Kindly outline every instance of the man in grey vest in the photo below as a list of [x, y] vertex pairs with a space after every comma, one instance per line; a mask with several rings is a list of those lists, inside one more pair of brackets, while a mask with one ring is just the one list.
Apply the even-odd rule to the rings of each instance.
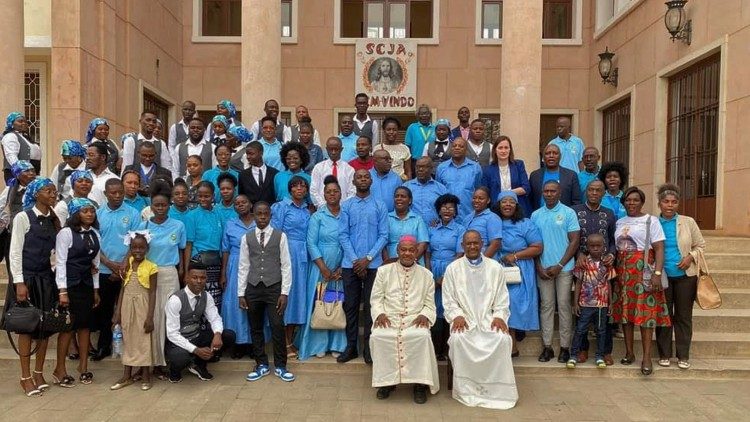
[[354, 126], [352, 131], [359, 136], [364, 135], [369, 137], [372, 141], [373, 146], [379, 144], [379, 129], [378, 122], [370, 117], [367, 112], [369, 108], [369, 98], [367, 94], [363, 93], [358, 93], [355, 97], [355, 103], [356, 113], [353, 118]]
[[[292, 132], [290, 127], [285, 125], [279, 117], [279, 105], [277, 101], [273, 99], [271, 99], [265, 102], [264, 108], [265, 116], [273, 119], [276, 123], [276, 139], [283, 144], [292, 140]], [[252, 125], [250, 130], [254, 140], [260, 140], [261, 130], [262, 125], [260, 119]]]
[[171, 157], [164, 142], [154, 136], [154, 131], [157, 125], [157, 119], [156, 114], [152, 111], [145, 111], [141, 113], [139, 122], [141, 131], [124, 134], [121, 138], [123, 148], [122, 159], [122, 166], [123, 172], [126, 167], [140, 162], [139, 151], [140, 144], [144, 142], [149, 142], [155, 145], [156, 153], [156, 161], [161, 167], [172, 170]]
[[166, 320], [166, 333], [168, 341], [166, 345], [166, 357], [169, 364], [169, 374], [170, 382], [176, 383], [182, 380], [182, 370], [186, 368], [201, 380], [206, 381], [213, 379], [213, 375], [208, 372], [206, 367], [209, 360], [220, 354], [223, 349], [233, 346], [236, 336], [232, 330], [224, 330], [222, 320], [212, 297], [205, 292], [206, 278], [206, 269], [200, 263], [190, 262], [186, 279], [186, 287], [170, 297], [165, 308]]
[[287, 239], [284, 233], [269, 226], [272, 211], [267, 203], [260, 201], [254, 204], [256, 228], [248, 232], [243, 238], [240, 249], [240, 256], [237, 281], [240, 308], [247, 310], [256, 365], [254, 369], [246, 376], [246, 381], [257, 381], [270, 373], [268, 357], [265, 350], [264, 327], [264, 318], [268, 318], [271, 327], [274, 356], [275, 375], [283, 381], [290, 382], [295, 380], [295, 376], [287, 370], [287, 354], [285, 336], [284, 314], [292, 281], [291, 265]]
[[186, 176], [187, 172], [186, 168], [188, 157], [195, 155], [201, 156], [204, 172], [212, 168], [216, 165], [216, 158], [214, 154], [214, 146], [211, 142], [204, 138], [205, 128], [205, 122], [196, 116], [189, 119], [188, 128], [188, 138], [175, 146], [171, 151], [171, 160], [173, 165], [172, 172], [175, 178]]
[[[300, 105], [295, 108], [295, 113], [297, 124], [291, 126], [291, 142], [299, 142], [299, 124], [304, 122], [311, 123], [312, 121], [307, 107], [303, 105]], [[313, 136], [313, 144], [320, 146], [320, 137], [317, 129], [314, 129]]]
[[170, 127], [168, 137], [168, 147], [170, 152], [174, 150], [177, 145], [187, 140], [190, 121], [196, 114], [196, 104], [192, 101], [188, 100], [183, 103], [181, 109], [183, 118]]

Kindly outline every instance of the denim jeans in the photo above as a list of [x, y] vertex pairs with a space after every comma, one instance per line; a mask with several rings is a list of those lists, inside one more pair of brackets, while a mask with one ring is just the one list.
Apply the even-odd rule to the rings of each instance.
[[606, 307], [601, 308], [593, 307], [581, 307], [574, 335], [571, 353], [571, 357], [575, 358], [583, 346], [583, 341], [587, 338], [589, 323], [595, 327], [597, 342], [596, 359], [603, 359], [606, 349], [607, 344], [608, 308]]

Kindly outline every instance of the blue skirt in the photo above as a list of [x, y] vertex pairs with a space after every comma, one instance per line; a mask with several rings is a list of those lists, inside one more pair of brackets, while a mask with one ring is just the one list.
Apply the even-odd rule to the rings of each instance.
[[516, 284], [508, 285], [509, 298], [510, 304], [510, 317], [508, 322], [508, 326], [513, 329], [527, 331], [532, 331], [539, 330], [539, 301], [534, 264], [532, 259], [517, 260], [517, 264], [521, 270], [522, 280], [521, 284]]
[[307, 284], [308, 268], [308, 260], [306, 242], [304, 241], [288, 239], [292, 270], [292, 285], [289, 294], [287, 307], [285, 311], [284, 320], [285, 324], [305, 324], [309, 318], [308, 305], [308, 288]]
[[239, 308], [238, 285], [237, 278], [239, 257], [239, 253], [231, 252], [228, 258], [226, 273], [226, 278], [227, 282], [223, 297], [223, 305], [221, 311], [222, 320], [225, 328], [233, 330], [236, 334], [236, 344], [251, 344], [250, 328], [246, 311]]

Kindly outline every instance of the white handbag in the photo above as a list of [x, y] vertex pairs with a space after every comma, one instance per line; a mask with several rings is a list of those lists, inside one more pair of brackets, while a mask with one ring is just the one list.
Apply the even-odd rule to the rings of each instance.
[[521, 272], [519, 267], [514, 265], [510, 266], [503, 265], [503, 271], [504, 277], [507, 285], [516, 284], [521, 284], [522, 280]]

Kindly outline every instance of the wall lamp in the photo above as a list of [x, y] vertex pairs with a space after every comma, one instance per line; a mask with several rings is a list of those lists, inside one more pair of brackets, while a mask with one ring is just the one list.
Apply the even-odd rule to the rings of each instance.
[[671, 35], [671, 39], [673, 42], [677, 39], [689, 45], [691, 44], [692, 20], [688, 20], [686, 14], [684, 7], [688, 0], [672, 0], [665, 3], [668, 8], [665, 14], [664, 19], [665, 25], [668, 31]]
[[608, 51], [608, 47], [606, 47], [604, 53], [597, 54], [600, 59], [598, 65], [598, 70], [604, 84], [608, 83], [616, 87], [618, 79], [618, 67], [613, 67], [612, 58], [616, 55], [613, 53]]

